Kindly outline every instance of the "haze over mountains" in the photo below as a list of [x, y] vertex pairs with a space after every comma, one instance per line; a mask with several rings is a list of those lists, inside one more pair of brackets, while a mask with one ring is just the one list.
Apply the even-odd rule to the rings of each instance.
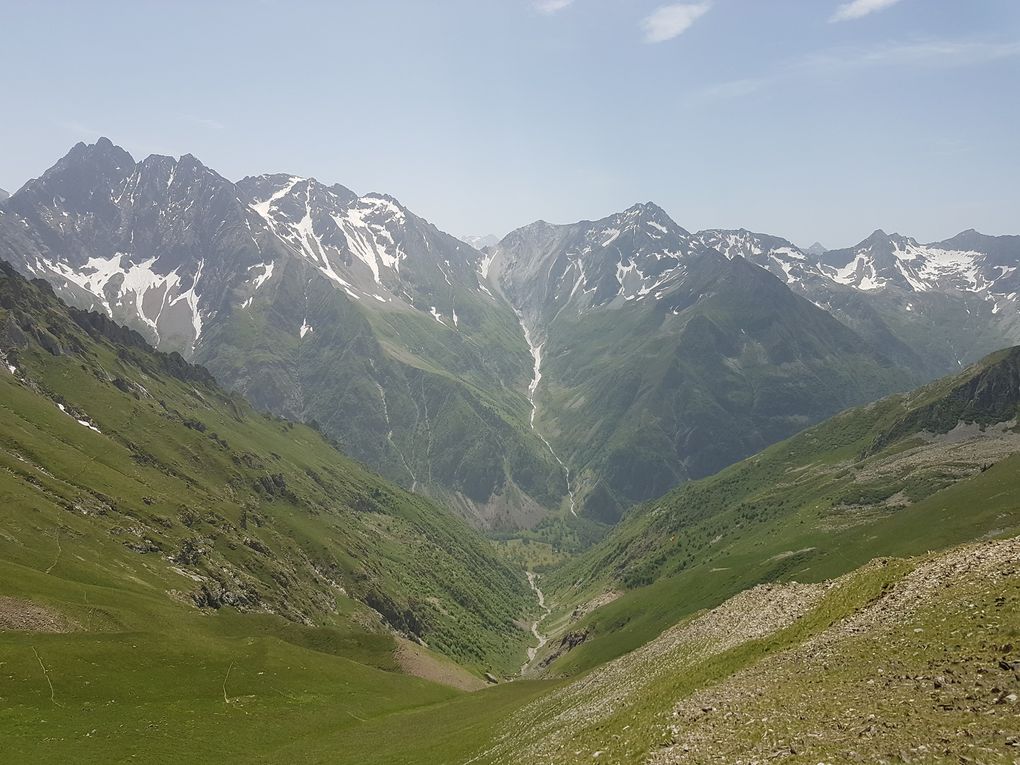
[[499, 243], [499, 237], [492, 234], [486, 234], [488, 235], [476, 236], [461, 236], [461, 240], [469, 244], [476, 249], [481, 250], [487, 247], [493, 246]]
[[530, 527], [557, 513], [614, 522], [625, 509], [691, 478], [705, 476], [840, 410], [928, 380], [1020, 339], [1016, 306], [1020, 237], [988, 237], [971, 231], [930, 246], [879, 231], [847, 251], [804, 251], [779, 237], [743, 231], [687, 232], [651, 202], [597, 221], [558, 226], [539, 222], [513, 232], [483, 252], [445, 233], [384, 194], [359, 194], [344, 187], [287, 175], [265, 175], [231, 182], [192, 157], [149, 157], [139, 162], [104, 138], [92, 145], [80, 144], [39, 179], [31, 181], [0, 206], [0, 256], [29, 276], [46, 278], [72, 304], [105, 312], [141, 332], [151, 343], [206, 365], [221, 383], [244, 394], [258, 407], [297, 420], [314, 421], [349, 453], [405, 486], [443, 500], [482, 527]]
[[1020, 765], [1020, 141], [1020, 4], [1017, 0], [605, 1], [590, 0], [181, 3], [5, 3], [5, 88], [0, 193], [0, 764], [291, 765]]
[[1016, 538], [1020, 528], [1020, 346], [973, 358], [1017, 341], [1019, 239], [967, 232], [933, 245], [878, 231], [852, 249], [804, 251], [780, 237], [741, 230], [689, 232], [648, 201], [593, 222], [527, 225], [480, 250], [443, 232], [389, 196], [280, 173], [229, 181], [191, 156], [136, 159], [106, 140], [79, 146], [0, 205], [0, 310], [0, 636], [9, 688], [10, 753], [20, 761], [179, 760], [183, 740], [197, 761], [234, 762], [676, 762], [794, 758], [816, 761], [923, 760], [931, 745], [957, 760], [1012, 751], [1020, 674], [1014, 626], [1020, 604]]
[[[514, 568], [499, 548], [435, 503], [401, 490], [336, 452], [314, 429], [256, 413], [240, 396], [222, 391], [206, 370], [150, 348], [141, 336], [96, 313], [66, 307], [43, 280], [28, 281], [5, 264], [0, 267], [0, 486], [1, 634], [9, 699], [6, 751], [19, 761], [104, 761], [137, 751], [153, 762], [178, 762], [184, 741], [195, 761], [353, 763], [684, 762], [784, 752], [816, 761], [883, 760], [900, 750], [924, 754], [935, 740], [942, 756], [1010, 762], [1020, 664], [1014, 645], [1020, 594], [1015, 533], [1019, 531], [1020, 348], [1008, 349], [923, 388], [845, 412], [714, 475], [634, 509], [601, 543], [540, 577]], [[774, 732], [763, 742], [758, 726], [764, 716]]]

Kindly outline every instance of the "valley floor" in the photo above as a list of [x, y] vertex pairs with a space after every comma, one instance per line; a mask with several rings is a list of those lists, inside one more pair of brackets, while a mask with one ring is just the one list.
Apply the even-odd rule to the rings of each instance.
[[674, 626], [649, 644], [572, 680], [521, 680], [467, 693], [398, 673], [392, 643], [363, 636], [317, 643], [313, 632], [287, 632], [273, 619], [227, 614], [187, 617], [152, 631], [106, 631], [104, 595], [85, 586], [93, 605], [61, 610], [15, 597], [0, 602], [0, 651], [5, 703], [0, 714], [4, 754], [12, 762], [169, 762], [356, 763], [692, 763], [943, 762], [1016, 763], [1020, 751], [1020, 538], [974, 544], [915, 559], [882, 558], [828, 583], [760, 585]]

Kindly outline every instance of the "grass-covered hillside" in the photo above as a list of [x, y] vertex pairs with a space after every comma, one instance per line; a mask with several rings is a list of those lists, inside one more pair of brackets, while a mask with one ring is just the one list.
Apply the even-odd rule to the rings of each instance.
[[0, 276], [0, 562], [2, 594], [54, 606], [78, 624], [92, 623], [112, 632], [143, 630], [204, 614], [209, 625], [250, 613], [290, 634], [299, 624], [324, 630], [315, 640], [338, 641], [331, 628], [374, 633], [373, 641], [391, 641], [390, 629], [481, 673], [507, 674], [518, 666], [529, 636], [515, 625], [531, 603], [525, 578], [495, 555], [489, 543], [448, 512], [390, 484], [338, 453], [313, 429], [257, 414], [241, 398], [224, 393], [203, 369], [186, 364], [179, 356], [154, 353], [138, 336], [99, 315], [66, 308], [43, 283], [29, 283], [4, 266]]
[[776, 278], [741, 259], [730, 261], [712, 252], [688, 257], [684, 281], [660, 300], [635, 300], [597, 309], [556, 311], [546, 330], [549, 339], [543, 349], [543, 377], [536, 422], [571, 467], [579, 506], [591, 517], [614, 524], [630, 506], [656, 498], [688, 480], [704, 478], [843, 409], [910, 387], [920, 381], [820, 309], [794, 294]]
[[702, 765], [779, 762], [794, 765], [825, 763], [1016, 763], [1020, 737], [1020, 537], [961, 546], [950, 551], [908, 559], [880, 558], [833, 580], [804, 584], [764, 584], [740, 593], [719, 606], [686, 618], [646, 645], [528, 702], [505, 721], [501, 732], [473, 761], [481, 763], [560, 765], [591, 762]]
[[554, 672], [577, 672], [643, 645], [684, 616], [761, 583], [792, 580], [814, 582], [842, 574], [880, 555], [913, 555], [989, 535], [1015, 534], [1020, 527], [1020, 435], [1016, 423], [1020, 394], [1020, 348], [996, 353], [969, 369], [908, 394], [894, 396], [865, 407], [850, 410], [704, 480], [685, 485], [659, 500], [637, 508], [601, 543], [552, 574], [544, 587], [560, 605], [559, 621], [548, 625], [560, 635], [548, 645], [546, 660]]
[[[4, 756], [12, 761], [241, 763], [702, 762], [763, 760], [780, 752], [789, 763], [961, 756], [1009, 763], [1020, 679], [1016, 541], [992, 542], [909, 560], [870, 561], [879, 556], [908, 556], [986, 536], [1010, 536], [1020, 527], [1018, 402], [1020, 398], [1020, 350], [1005, 351], [953, 378], [834, 418], [704, 481], [695, 482], [636, 510], [593, 551], [565, 563], [554, 546], [508, 542], [506, 558], [454, 515], [379, 478], [337, 452], [316, 430], [263, 415], [219, 388], [205, 370], [149, 348], [139, 336], [100, 315], [69, 309], [42, 283], [31, 283], [0, 266], [0, 723]], [[529, 667], [528, 675], [571, 674], [571, 680], [526, 680], [483, 688], [485, 671], [507, 680], [520, 671], [538, 608], [510, 557], [547, 571], [538, 581], [554, 611], [538, 630], [554, 637]]]
[[285, 259], [273, 272], [277, 275], [243, 308], [233, 307], [212, 326], [195, 355], [226, 387], [243, 393], [256, 407], [292, 418], [317, 422], [343, 449], [401, 485], [436, 498], [481, 528], [519, 528], [533, 525], [555, 508], [566, 491], [562, 471], [528, 425], [529, 404], [524, 394], [532, 363], [514, 315], [502, 302], [487, 312], [479, 302], [491, 303], [496, 299], [463, 294], [458, 306], [463, 326], [454, 329], [418, 312], [352, 300], [301, 261]]

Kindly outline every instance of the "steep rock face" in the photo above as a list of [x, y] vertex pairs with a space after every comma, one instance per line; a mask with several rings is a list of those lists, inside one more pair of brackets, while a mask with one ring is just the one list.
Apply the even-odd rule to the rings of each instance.
[[690, 478], [707, 474], [842, 407], [933, 378], [1019, 339], [1020, 237], [990, 237], [971, 231], [930, 246], [880, 230], [852, 249], [800, 248], [783, 238], [744, 230], [688, 232], [650, 202], [605, 218], [563, 226], [540, 222], [520, 229], [482, 251], [451, 237], [391, 198], [285, 174], [255, 176], [233, 184], [190, 156], [135, 159], [104, 138], [94, 145], [79, 144], [51, 169], [0, 204], [0, 254], [27, 275], [48, 279], [62, 297], [80, 307], [100, 310], [142, 333], [149, 341], [207, 365], [218, 379], [275, 413], [318, 423], [329, 436], [393, 480], [454, 504], [481, 526], [529, 526], [562, 507], [611, 521], [625, 508]]
[[744, 231], [710, 231], [697, 234], [706, 243], [731, 257], [739, 255], [771, 271], [795, 291], [819, 305], [874, 345], [901, 360], [919, 382], [959, 369], [996, 349], [1020, 341], [1020, 313], [1016, 299], [1020, 285], [1016, 271], [1020, 263], [1020, 236], [991, 237], [970, 230], [942, 242], [921, 245], [914, 239], [878, 230], [855, 247], [839, 250], [805, 251], [780, 238]]
[[[705, 476], [836, 411], [907, 385], [908, 374], [832, 316], [800, 297], [772, 275], [722, 246], [724, 238], [686, 232], [654, 204], [642, 204], [600, 221], [557, 226], [541, 222], [509, 234], [493, 252], [489, 273], [494, 283], [518, 308], [541, 357], [541, 385], [537, 392], [536, 426], [568, 467], [579, 508], [599, 520], [614, 521], [626, 507], [655, 496], [688, 479]], [[774, 239], [772, 248], [793, 255], [794, 247]]]
[[281, 255], [281, 247], [259, 218], [238, 199], [233, 185], [189, 155], [179, 158], [151, 156], [139, 163], [104, 138], [92, 146], [80, 144], [41, 177], [28, 183], [0, 209], [0, 255], [25, 273], [51, 281], [61, 296], [78, 305], [106, 312], [118, 321], [131, 325], [160, 347], [192, 355], [207, 323], [229, 307], [235, 289], [258, 276], [266, 263]]
[[103, 138], [94, 145], [80, 144], [39, 179], [30, 182], [0, 208], [0, 254], [25, 274], [49, 280], [61, 296], [77, 306], [102, 311], [141, 332], [151, 343], [202, 362], [225, 384], [248, 395], [259, 407], [297, 419], [317, 422], [350, 453], [407, 486], [450, 502], [482, 526], [520, 526], [537, 522], [566, 493], [562, 473], [543, 443], [524, 425], [530, 406], [525, 395], [532, 365], [520, 326], [510, 305], [478, 281], [480, 253], [419, 218], [390, 197], [374, 194], [359, 196], [344, 187], [286, 175], [259, 176], [233, 184], [188, 155], [178, 158], [152, 156], [136, 163], [130, 155]]

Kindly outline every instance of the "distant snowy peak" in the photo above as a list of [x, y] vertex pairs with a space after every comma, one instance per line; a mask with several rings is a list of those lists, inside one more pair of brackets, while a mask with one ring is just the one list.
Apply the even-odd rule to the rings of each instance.
[[800, 283], [818, 277], [821, 273], [815, 259], [787, 240], [779, 237], [752, 232], [744, 229], [738, 230], [707, 230], [699, 232], [694, 236], [704, 247], [715, 250], [731, 260], [740, 257], [771, 272], [788, 284]]
[[652, 203], [643, 203], [594, 224], [585, 235], [586, 247], [579, 253], [582, 259], [594, 252], [601, 262], [597, 271], [602, 277], [594, 288], [594, 303], [602, 303], [618, 299], [625, 301], [654, 299], [660, 297], [682, 280], [685, 272], [685, 259], [701, 247], [690, 233], [675, 222], [659, 207]]
[[178, 159], [153, 154], [140, 162], [105, 138], [91, 145], [79, 144], [40, 178], [31, 181], [5, 203], [5, 209], [19, 219], [15, 229], [27, 239], [15, 252], [23, 272], [49, 279], [74, 302], [96, 308], [147, 333], [160, 347], [192, 351], [201, 336], [206, 319], [220, 309], [235, 274], [244, 273], [257, 262], [272, 237], [261, 221], [238, 200], [234, 185], [188, 154]]
[[492, 247], [498, 244], [500, 240], [497, 236], [488, 233], [487, 235], [477, 236], [472, 235], [459, 237], [460, 239], [474, 248], [480, 251], [488, 247]]
[[593, 224], [591, 234], [592, 243], [602, 247], [613, 245], [621, 235], [628, 241], [648, 250], [660, 249], [663, 244], [688, 241], [692, 234], [680, 226], [660, 207], [650, 202], [634, 205], [623, 212], [615, 214]]
[[284, 175], [266, 175], [242, 179], [237, 187], [250, 209], [260, 217], [293, 253], [306, 260], [349, 297], [376, 306], [409, 307], [434, 316], [439, 313], [447, 318], [441, 322], [457, 328], [454, 292], [458, 289], [481, 291], [476, 272], [483, 256], [472, 247], [444, 233], [410, 211], [389, 195], [371, 193], [360, 196], [342, 185], [327, 186], [312, 178]]
[[975, 232], [967, 232], [944, 242], [922, 245], [912, 238], [878, 230], [855, 247], [827, 252], [819, 261], [825, 274], [838, 283], [867, 291], [889, 288], [913, 292], [962, 292], [979, 293], [991, 298], [1016, 292], [1018, 285], [1016, 269], [1020, 262], [1020, 237], [985, 237]]
[[8, 198], [9, 198], [10, 194], [6, 191], [4, 189], [0, 188], [0, 203]]
[[540, 221], [510, 233], [492, 251], [492, 274], [504, 289], [514, 293], [519, 304], [528, 304], [528, 315], [557, 310], [570, 303], [579, 311], [586, 307], [634, 301], [650, 301], [661, 296], [683, 281], [686, 259], [697, 250], [703, 249], [690, 233], [678, 225], [657, 204], [641, 203], [597, 221], [582, 221], [574, 224], [556, 225]]

